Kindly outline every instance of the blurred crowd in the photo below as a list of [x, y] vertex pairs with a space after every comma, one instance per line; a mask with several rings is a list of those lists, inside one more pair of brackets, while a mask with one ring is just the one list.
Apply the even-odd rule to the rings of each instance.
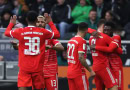
[[[90, 28], [97, 29], [97, 24], [100, 19], [105, 19], [106, 21], [111, 20], [115, 21], [118, 24], [117, 27], [122, 30], [122, 34], [121, 35], [123, 39], [125, 39], [129, 40], [130, 38], [130, 9], [129, 11], [130, 5], [130, 0], [0, 0], [0, 26], [1, 28], [5, 28], [8, 26], [10, 18], [13, 14], [17, 15], [18, 19], [17, 23], [19, 23], [18, 26], [18, 27], [22, 27], [27, 26], [26, 19], [26, 15], [29, 10], [33, 10], [40, 14], [38, 15], [43, 15], [45, 12], [50, 14], [61, 35], [61, 39], [67, 39], [69, 38], [69, 34], [67, 33], [75, 33], [77, 29], [77, 25], [81, 22], [87, 22]], [[89, 39], [89, 35], [86, 35], [85, 39]], [[49, 28], [48, 26], [45, 28]]]

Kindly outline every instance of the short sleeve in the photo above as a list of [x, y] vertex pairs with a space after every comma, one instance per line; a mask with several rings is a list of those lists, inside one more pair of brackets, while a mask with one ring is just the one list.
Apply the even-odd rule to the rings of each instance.
[[103, 35], [106, 36], [104, 38], [106, 43], [109, 45], [112, 43], [114, 43], [119, 47], [118, 43], [113, 41], [111, 37], [107, 35]]
[[117, 42], [118, 44], [121, 40], [120, 36], [113, 36], [113, 41]]
[[106, 40], [104, 40], [108, 45], [112, 42], [112, 38], [110, 36], [103, 34], [103, 38]]
[[53, 45], [56, 46], [58, 44], [62, 44], [56, 39], [52, 39]]
[[16, 29], [10, 31], [10, 36], [13, 38], [15, 38], [19, 40], [21, 33], [21, 29], [23, 28], [20, 28]]
[[78, 45], [78, 53], [85, 53], [86, 51], [86, 41], [80, 41]]

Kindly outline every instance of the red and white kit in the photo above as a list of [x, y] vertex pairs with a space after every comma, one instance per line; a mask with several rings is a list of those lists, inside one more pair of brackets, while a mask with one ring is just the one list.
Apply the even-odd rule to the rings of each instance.
[[112, 71], [112, 72], [115, 77], [118, 87], [119, 90], [123, 90], [123, 70], [122, 61], [119, 55], [120, 54], [122, 54], [121, 44], [121, 40], [120, 36], [116, 35], [112, 37], [112, 38], [114, 42], [113, 43], [117, 44], [118, 48], [113, 50], [113, 52], [111, 48], [115, 48], [115, 46], [113, 46], [114, 44], [109, 45], [109, 48], [108, 46], [106, 47], [100, 46], [96, 46], [96, 50], [97, 50], [108, 53], [109, 66]]
[[[43, 69], [44, 73], [44, 76], [45, 86], [47, 89], [48, 90], [58, 90], [58, 78], [57, 73], [58, 75], [58, 70], [57, 59], [56, 50], [50, 49], [46, 50], [45, 51], [45, 60]], [[47, 40], [46, 40], [45, 44], [51, 46], [55, 46], [61, 43], [57, 40], [55, 39], [49, 39]]]
[[67, 45], [67, 52], [68, 58], [67, 56], [68, 64], [68, 68], [67, 75], [69, 87], [69, 90], [88, 90], [88, 82], [85, 72], [86, 74], [85, 70], [85, 67], [83, 66], [82, 65], [79, 59], [78, 54], [79, 53], [84, 53], [84, 57], [86, 58], [86, 53], [87, 49], [86, 44], [86, 40], [85, 40], [81, 37], [77, 35], [78, 36], [76, 36], [69, 40], [68, 44]]
[[[115, 78], [110, 69], [109, 64], [108, 57], [107, 59], [108, 53], [106, 53], [96, 50], [92, 50], [93, 66], [93, 70], [94, 70], [96, 74], [95, 78], [95, 82], [97, 90], [103, 90], [104, 84], [106, 88], [110, 88], [114, 86], [115, 84], [116, 86], [116, 83]], [[95, 44], [97, 46], [110, 46], [108, 45], [112, 43], [112, 40], [109, 36], [102, 33], [99, 33], [102, 35], [98, 38], [97, 39], [92, 36], [90, 37], [89, 42], [90, 45]], [[113, 43], [113, 45], [117, 45], [115, 44]], [[104, 74], [105, 72], [105, 76]]]
[[[119, 55], [120, 54], [115, 53], [111, 53], [109, 56], [110, 68], [111, 68], [114, 75], [116, 79], [116, 81], [118, 85], [118, 90], [123, 90], [123, 68], [122, 61]], [[115, 35], [112, 37], [113, 41], [114, 41], [118, 43], [119, 47], [121, 47], [121, 39], [119, 35]]]
[[53, 32], [53, 33], [45, 29], [36, 27], [34, 26], [29, 26], [24, 28], [20, 28], [13, 30], [12, 31], [12, 27], [15, 25], [12, 23], [10, 23], [5, 32], [5, 35], [9, 37], [15, 38], [19, 40], [19, 63], [18, 65], [20, 69], [19, 71], [18, 78], [18, 87], [29, 87], [33, 86], [35, 89], [39, 89], [43, 88], [43, 70], [44, 58], [43, 60], [45, 53], [45, 40], [51, 38], [59, 38], [60, 35], [58, 31], [52, 21], [51, 23], [50, 21], [49, 25], [51, 28]]

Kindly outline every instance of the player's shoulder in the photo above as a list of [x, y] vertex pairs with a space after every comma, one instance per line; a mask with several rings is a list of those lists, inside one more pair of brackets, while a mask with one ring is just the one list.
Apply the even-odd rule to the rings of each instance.
[[47, 31], [52, 32], [51, 30], [39, 27], [35, 27], [37, 31], [38, 30], [39, 30], [43, 32], [49, 32]]
[[79, 40], [78, 38], [74, 36], [75, 37], [73, 37], [67, 42], [69, 43], [73, 43], [78, 44]]
[[116, 42], [120, 42], [121, 41], [121, 37], [119, 35], [115, 35], [111, 38]]
[[106, 34], [102, 33], [99, 34], [103, 37], [101, 38], [112, 38]]
[[[91, 35], [89, 39], [89, 43], [92, 39], [96, 39], [95, 37]], [[97, 39], [101, 38], [103, 38], [103, 35], [101, 33], [100, 36], [99, 35]]]
[[39, 27], [31, 26], [27, 26], [22, 29], [27, 30], [40, 30], [40, 28]]
[[114, 34], [113, 39], [119, 39], [120, 41], [121, 37], [119, 35], [115, 35]]
[[76, 35], [74, 39], [79, 43], [86, 43], [86, 40], [80, 36], [78, 35]]
[[24, 28], [22, 27], [18, 28], [14, 28], [13, 31], [13, 32], [17, 31], [20, 32], [24, 32]]

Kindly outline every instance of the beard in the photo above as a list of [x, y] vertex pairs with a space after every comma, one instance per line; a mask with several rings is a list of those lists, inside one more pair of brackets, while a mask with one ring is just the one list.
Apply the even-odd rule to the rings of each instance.
[[41, 25], [37, 26], [43, 28], [43, 26]]

